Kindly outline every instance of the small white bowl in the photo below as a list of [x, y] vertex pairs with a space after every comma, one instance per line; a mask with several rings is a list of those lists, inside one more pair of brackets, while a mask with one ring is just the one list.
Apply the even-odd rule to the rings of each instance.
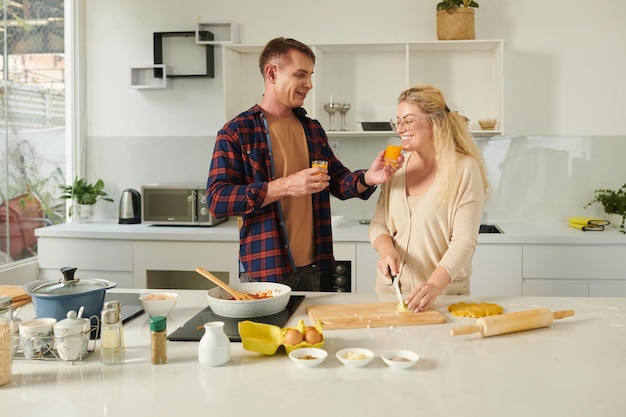
[[325, 350], [317, 348], [300, 348], [294, 350], [290, 352], [289, 356], [292, 361], [297, 365], [301, 367], [314, 367], [322, 363], [326, 359], [328, 354]]
[[371, 362], [375, 354], [371, 350], [360, 348], [346, 348], [338, 351], [336, 355], [337, 359], [345, 365], [349, 367], [361, 367], [365, 366]]
[[177, 302], [178, 294], [171, 292], [153, 292], [155, 293], [144, 294], [139, 297], [140, 303], [143, 309], [150, 317], [159, 316], [167, 316], [174, 308]]
[[383, 353], [381, 356], [382, 359], [386, 365], [393, 369], [406, 369], [412, 367], [416, 364], [419, 359], [419, 355], [413, 351], [405, 350], [391, 350]]

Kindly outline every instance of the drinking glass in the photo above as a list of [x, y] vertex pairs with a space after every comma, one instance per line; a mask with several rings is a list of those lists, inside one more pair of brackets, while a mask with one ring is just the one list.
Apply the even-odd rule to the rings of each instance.
[[329, 115], [330, 126], [329, 131], [333, 131], [335, 130], [334, 123], [334, 114], [339, 110], [340, 106], [340, 105], [333, 96], [332, 94], [331, 94], [326, 101], [324, 105], [324, 109]]
[[351, 106], [351, 104], [344, 101], [344, 102], [339, 105], [338, 113], [339, 112], [341, 116], [341, 129], [342, 131], [346, 131], [345, 118], [346, 113], [350, 110]]
[[388, 137], [384, 158], [385, 163], [395, 167], [397, 166], [397, 160], [401, 153], [402, 149], [401, 144], [402, 140], [399, 136]]

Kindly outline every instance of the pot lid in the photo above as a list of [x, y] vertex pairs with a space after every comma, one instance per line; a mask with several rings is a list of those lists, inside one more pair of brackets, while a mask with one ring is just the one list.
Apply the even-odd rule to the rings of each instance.
[[73, 276], [76, 268], [65, 267], [60, 270], [64, 273], [64, 278], [58, 281], [46, 280], [40, 280], [29, 283], [24, 286], [25, 290], [31, 295], [42, 296], [52, 296], [76, 294], [84, 294], [94, 292], [101, 291], [115, 287], [115, 283], [103, 279], [87, 278], [75, 279]]

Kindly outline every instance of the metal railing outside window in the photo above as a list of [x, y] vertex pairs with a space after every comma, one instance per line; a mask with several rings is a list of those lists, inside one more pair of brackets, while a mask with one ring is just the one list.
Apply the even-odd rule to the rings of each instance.
[[59, 198], [65, 178], [65, 101], [64, 0], [0, 0], [2, 4], [0, 23], [0, 245], [0, 266], [34, 256], [38, 253], [33, 229], [65, 221], [65, 204]]

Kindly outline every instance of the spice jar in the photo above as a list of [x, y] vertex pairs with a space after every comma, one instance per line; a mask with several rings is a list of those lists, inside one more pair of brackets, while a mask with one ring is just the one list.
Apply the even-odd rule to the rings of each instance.
[[121, 363], [123, 358], [122, 339], [121, 331], [122, 325], [118, 311], [115, 309], [102, 310], [101, 317], [101, 354], [100, 352], [101, 363], [105, 365], [113, 365]]
[[155, 316], [150, 318], [151, 342], [151, 362], [154, 364], [163, 364], [167, 363], [166, 329], [166, 317], [162, 316]]
[[12, 325], [12, 297], [0, 297], [0, 385], [3, 385], [11, 381], [12, 375], [12, 336], [13, 332]]

